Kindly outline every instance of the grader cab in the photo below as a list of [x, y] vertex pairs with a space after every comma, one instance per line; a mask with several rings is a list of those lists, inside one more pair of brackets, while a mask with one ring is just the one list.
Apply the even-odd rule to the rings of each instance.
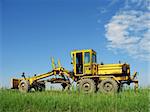
[[79, 86], [79, 90], [85, 92], [92, 92], [99, 91], [103, 93], [114, 92], [116, 92], [122, 89], [123, 84], [127, 84], [134, 83], [135, 88], [136, 90], [138, 86], [138, 82], [135, 78], [137, 74], [137, 72], [136, 71], [132, 77], [131, 78], [130, 71], [130, 65], [125, 63], [119, 63], [121, 62], [114, 64], [102, 64], [104, 63], [98, 64], [97, 62], [96, 53], [94, 50], [90, 49], [86, 50], [76, 50], [71, 52], [72, 61], [74, 73], [74, 77], [77, 79]]
[[[135, 80], [137, 73], [136, 71], [132, 77], [131, 78], [130, 71], [130, 65], [125, 63], [107, 64], [102, 64], [104, 63], [98, 64], [97, 62], [96, 53], [94, 50], [90, 49], [85, 49], [87, 50], [75, 50], [71, 52], [72, 63], [73, 67], [73, 71], [71, 72], [67, 70], [61, 66], [60, 61], [58, 61], [58, 66], [56, 67], [53, 58], [52, 61], [52, 68], [53, 68], [50, 72], [43, 74], [42, 74], [28, 78], [24, 77], [20, 79], [12, 79], [12, 84], [14, 89], [18, 89], [21, 91], [27, 92], [31, 90], [33, 88], [36, 90], [44, 90], [41, 88], [45, 88], [45, 82], [61, 83], [65, 91], [66, 90], [70, 89], [71, 84], [72, 84], [70, 80], [71, 79], [76, 82], [77, 82], [77, 86], [78, 90], [83, 92], [86, 93], [93, 93], [97, 91], [101, 92], [102, 93], [112, 93], [117, 92], [122, 89], [123, 84], [127, 84], [129, 85], [134, 82], [135, 91], [137, 89], [138, 85], [138, 80]], [[55, 78], [51, 79], [50, 76], [60, 75], [63, 78]], [[49, 78], [47, 81], [46, 78], [49, 77]]]
[[75, 76], [79, 76], [80, 77], [85, 75], [89, 75], [93, 74], [91, 75], [97, 74], [96, 58], [96, 53], [95, 51], [90, 49], [91, 50], [76, 50], [71, 52], [71, 53], [73, 68]]

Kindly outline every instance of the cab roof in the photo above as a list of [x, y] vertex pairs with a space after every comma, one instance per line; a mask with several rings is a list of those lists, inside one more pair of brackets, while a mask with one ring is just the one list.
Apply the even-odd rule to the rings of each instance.
[[71, 51], [71, 53], [75, 53], [84, 52], [92, 52], [97, 53], [92, 49], [82, 49], [80, 50], [75, 50]]

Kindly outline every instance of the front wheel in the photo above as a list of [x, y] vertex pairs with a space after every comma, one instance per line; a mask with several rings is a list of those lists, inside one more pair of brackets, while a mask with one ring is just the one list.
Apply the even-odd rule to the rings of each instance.
[[29, 91], [29, 81], [25, 80], [22, 80], [19, 84], [19, 91], [24, 92], [25, 93]]
[[79, 84], [79, 91], [83, 92], [84, 93], [94, 93], [96, 91], [96, 87], [95, 82], [91, 79], [82, 79]]

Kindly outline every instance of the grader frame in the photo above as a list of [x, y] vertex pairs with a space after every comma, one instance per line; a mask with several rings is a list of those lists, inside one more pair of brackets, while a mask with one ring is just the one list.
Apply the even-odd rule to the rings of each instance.
[[[132, 83], [136, 84], [135, 85], [135, 91], [138, 87], [138, 80], [135, 80], [137, 73], [136, 71], [132, 77], [131, 78], [130, 71], [130, 65], [125, 63], [107, 64], [97, 64], [96, 52], [94, 50], [90, 49], [85, 49], [87, 50], [75, 50], [71, 52], [71, 55], [73, 67], [73, 71], [71, 72], [62, 67], [59, 60], [58, 59], [58, 64], [57, 68], [55, 65], [56, 65], [53, 58], [52, 59], [52, 69], [50, 72], [38, 75], [28, 78], [27, 79], [23, 73], [23, 78], [19, 79], [12, 79], [12, 88], [14, 89], [18, 89], [23, 92], [27, 92], [33, 89], [36, 90], [43, 90], [44, 87], [45, 89], [45, 82], [60, 83], [62, 84], [64, 90], [66, 90], [70, 89], [71, 83], [70, 79], [71, 79], [77, 83], [79, 90], [84, 92], [85, 93], [89, 93], [99, 91], [103, 93], [117, 92], [121, 89], [123, 84], [127, 84], [129, 85]], [[54, 78], [46, 80], [43, 80], [47, 78], [48, 77], [59, 75], [63, 78]]]

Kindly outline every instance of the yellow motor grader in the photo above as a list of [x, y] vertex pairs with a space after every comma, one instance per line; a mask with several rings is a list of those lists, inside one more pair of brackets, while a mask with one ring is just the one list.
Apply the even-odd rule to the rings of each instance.
[[[132, 77], [131, 78], [130, 69], [130, 65], [126, 63], [119, 63], [121, 62], [114, 64], [102, 64], [104, 63], [98, 64], [97, 62], [96, 53], [94, 50], [90, 49], [87, 49], [83, 50], [75, 50], [71, 52], [71, 56], [72, 60], [71, 64], [73, 65], [73, 71], [69, 71], [62, 67], [60, 63], [60, 61], [58, 61], [58, 65], [56, 68], [54, 61], [54, 59], [52, 59], [52, 67], [53, 69], [49, 72], [42, 74], [36, 75], [32, 77], [25, 77], [25, 74], [23, 73], [22, 78], [18, 79], [14, 78], [12, 80], [12, 88], [14, 89], [18, 89], [23, 92], [27, 92], [33, 90], [41, 91], [45, 89], [45, 84], [46, 82], [57, 83], [61, 83], [62, 86], [64, 90], [69, 90], [72, 83], [71, 83], [70, 79], [71, 79], [76, 82], [77, 82], [77, 86], [78, 90], [83, 92], [86, 93], [93, 93], [97, 91], [103, 93], [112, 93], [117, 92], [122, 89], [122, 85], [126, 84], [131, 85], [129, 84], [134, 83], [135, 91], [138, 87], [138, 80], [135, 79], [137, 72], [134, 73]], [[59, 78], [54, 76], [58, 76], [56, 75], [60, 76]]]

